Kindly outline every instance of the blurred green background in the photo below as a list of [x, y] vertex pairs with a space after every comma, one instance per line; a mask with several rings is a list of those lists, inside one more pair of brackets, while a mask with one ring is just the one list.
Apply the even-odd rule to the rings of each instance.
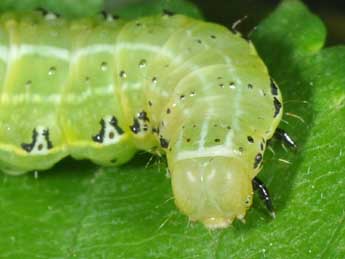
[[[231, 27], [234, 22], [246, 16], [249, 16], [243, 23], [239, 25], [238, 29], [245, 35], [261, 21], [265, 17], [277, 7], [280, 1], [276, 0], [237, 0], [233, 1], [229, 0], [190, 0], [194, 3], [201, 9], [207, 20], [223, 24], [229, 27]], [[328, 38], [327, 45], [332, 45], [345, 42], [345, 0], [333, 0], [328, 1], [322, 0], [303, 0], [304, 3], [316, 14], [322, 18], [326, 25], [328, 30]], [[134, 3], [143, 2], [146, 0], [105, 0], [105, 4], [107, 9], [115, 10], [129, 3]]]

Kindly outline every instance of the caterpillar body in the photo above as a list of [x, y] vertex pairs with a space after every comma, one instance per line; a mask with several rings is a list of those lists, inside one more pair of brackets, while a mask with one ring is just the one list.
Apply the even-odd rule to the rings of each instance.
[[126, 21], [107, 15], [73, 21], [60, 18], [55, 15], [33, 12], [24, 16], [14, 13], [3, 14], [0, 19], [0, 169], [11, 174], [18, 174], [33, 170], [43, 170], [52, 167], [56, 162], [69, 155], [76, 159], [89, 159], [102, 166], [119, 165], [127, 162], [139, 149], [158, 154], [166, 153], [175, 201], [179, 209], [191, 219], [200, 221], [210, 228], [225, 227], [236, 218], [242, 219], [252, 202], [253, 191], [252, 180], [260, 171], [267, 140], [271, 138], [282, 116], [282, 99], [277, 86], [273, 83], [265, 66], [252, 45], [240, 36], [219, 25], [169, 13]]

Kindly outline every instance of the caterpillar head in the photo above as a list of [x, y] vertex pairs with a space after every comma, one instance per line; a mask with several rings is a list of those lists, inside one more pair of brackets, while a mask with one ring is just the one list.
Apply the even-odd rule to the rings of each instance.
[[226, 157], [203, 157], [177, 161], [171, 170], [172, 186], [177, 207], [193, 221], [200, 221], [210, 229], [227, 227], [235, 218], [239, 219], [243, 219], [252, 202], [253, 191], [251, 179], [247, 169], [239, 159]]

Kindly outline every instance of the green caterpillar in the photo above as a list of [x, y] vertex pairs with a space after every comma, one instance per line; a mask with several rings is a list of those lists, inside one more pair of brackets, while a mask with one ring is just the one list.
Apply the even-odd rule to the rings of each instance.
[[[0, 82], [1, 87], [0, 104], [0, 169], [11, 174], [19, 174], [30, 171], [48, 169], [63, 158], [69, 155], [76, 159], [89, 159], [100, 165], [107, 166], [120, 165], [130, 160], [137, 150], [144, 150], [156, 154], [166, 153], [175, 201], [178, 208], [192, 220], [202, 221], [209, 228], [225, 227], [236, 218], [243, 219], [252, 202], [253, 187], [258, 189], [270, 208], [270, 200], [267, 191], [261, 182], [255, 177], [260, 171], [267, 140], [272, 137], [282, 117], [282, 98], [278, 88], [271, 79], [264, 64], [257, 54], [252, 44], [222, 26], [170, 13], [128, 21], [107, 14], [75, 21], [63, 19], [51, 13], [34, 12], [25, 15], [13, 13], [3, 14], [0, 19]], [[280, 131], [280, 136], [286, 139], [286, 132]]]

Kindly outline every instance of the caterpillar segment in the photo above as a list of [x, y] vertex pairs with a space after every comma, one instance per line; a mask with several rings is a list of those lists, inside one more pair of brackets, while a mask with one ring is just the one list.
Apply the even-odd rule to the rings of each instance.
[[33, 170], [46, 170], [68, 155], [76, 159], [89, 159], [102, 166], [120, 165], [130, 160], [137, 150], [166, 154], [171, 175], [173, 192], [177, 207], [192, 220], [201, 222], [209, 228], [222, 228], [227, 226], [235, 219], [243, 219], [252, 202], [253, 191], [252, 182], [261, 169], [267, 140], [273, 136], [282, 116], [282, 99], [279, 89], [271, 79], [265, 66], [257, 54], [252, 44], [222, 26], [170, 13], [128, 21], [104, 14], [91, 18], [73, 21], [42, 12], [34, 12], [29, 14], [4, 14], [0, 20], [0, 74], [1, 88], [0, 111], [0, 169], [11, 174], [18, 174]]

